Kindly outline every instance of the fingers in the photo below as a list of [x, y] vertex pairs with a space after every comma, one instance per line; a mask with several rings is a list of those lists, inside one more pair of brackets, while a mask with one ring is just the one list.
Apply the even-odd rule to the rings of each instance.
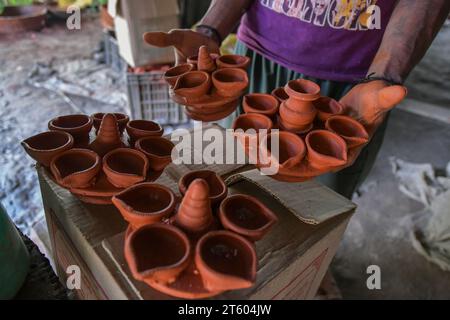
[[391, 109], [402, 101], [407, 95], [407, 91], [406, 87], [398, 85], [390, 86], [381, 89], [378, 93], [378, 104], [379, 108], [383, 111], [387, 111]]
[[174, 45], [173, 40], [173, 39], [168, 33], [162, 32], [145, 32], [143, 36], [145, 42], [148, 44], [158, 47], [166, 47]]

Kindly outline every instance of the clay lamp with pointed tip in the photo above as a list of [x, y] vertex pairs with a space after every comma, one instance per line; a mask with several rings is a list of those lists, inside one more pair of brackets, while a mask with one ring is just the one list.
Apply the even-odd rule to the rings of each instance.
[[245, 70], [248, 66], [250, 62], [250, 58], [245, 56], [238, 55], [232, 54], [228, 54], [230, 55], [225, 55], [219, 56], [216, 60], [216, 64], [218, 69], [227, 68], [239, 68]]
[[207, 46], [204, 45], [199, 48], [197, 63], [197, 69], [200, 71], [204, 71], [210, 73], [216, 70], [216, 65], [214, 60], [211, 56]]
[[234, 120], [232, 127], [234, 136], [236, 137], [247, 154], [252, 158], [256, 159], [258, 155], [258, 149], [260, 140], [264, 135], [268, 134], [273, 127], [273, 123], [271, 119], [266, 116], [262, 114], [254, 113], [247, 113], [239, 116]]
[[[195, 65], [194, 66], [194, 68], [195, 70], [198, 66], [198, 55], [192, 55], [187, 58], [187, 63]], [[210, 55], [211, 59], [215, 62], [220, 55], [216, 53], [210, 53]]]
[[185, 195], [188, 188], [191, 183], [196, 179], [203, 179], [208, 184], [209, 190], [209, 198], [212, 206], [217, 205], [226, 197], [228, 193], [228, 189], [225, 183], [221, 177], [215, 172], [210, 170], [199, 170], [193, 171], [187, 173], [182, 176], [178, 183], [179, 190], [182, 195]]
[[191, 260], [191, 245], [189, 240], [185, 233], [179, 229], [168, 224], [156, 223], [157, 224], [145, 225], [131, 232], [125, 240], [125, 246], [124, 251], [126, 260], [134, 278], [141, 281], [168, 284], [175, 282], [180, 273], [184, 271], [188, 266]]
[[343, 106], [339, 102], [334, 99], [327, 97], [321, 97], [314, 102], [314, 105], [318, 112], [317, 111], [317, 116], [320, 120], [324, 122], [329, 118], [332, 116], [341, 114], [343, 111]]
[[346, 143], [339, 135], [327, 130], [313, 130], [306, 137], [307, 155], [309, 164], [313, 167], [322, 170], [328, 170], [331, 168], [344, 165], [347, 161], [347, 147]]
[[288, 99], [289, 97], [286, 92], [285, 93], [284, 87], [280, 87], [275, 89], [271, 92], [271, 95], [275, 97], [279, 102], [280, 104], [284, 101]]
[[137, 140], [144, 137], [151, 136], [163, 136], [164, 129], [157, 123], [153, 121], [147, 120], [133, 120], [128, 122], [126, 126], [126, 130], [129, 136], [131, 145], [134, 145]]
[[253, 241], [257, 241], [264, 237], [278, 220], [275, 214], [256, 198], [248, 195], [236, 194], [226, 198], [221, 204], [219, 211], [219, 217], [224, 228], [237, 233]]
[[135, 229], [145, 225], [160, 222], [174, 212], [175, 204], [175, 195], [170, 189], [162, 185], [151, 183], [139, 183], [141, 184], [134, 185], [115, 195], [112, 199], [112, 201], [115, 206], [120, 212], [126, 221]]
[[70, 115], [60, 116], [53, 119], [49, 121], [48, 126], [49, 130], [63, 131], [68, 133], [73, 136], [75, 145], [79, 143], [85, 142], [89, 140], [89, 134], [91, 129], [93, 125], [93, 119], [87, 115], [79, 114]]
[[261, 152], [261, 164], [265, 166], [276, 166], [282, 169], [289, 169], [299, 164], [304, 159], [306, 152], [305, 142], [296, 134], [285, 131], [279, 131], [277, 132], [272, 132], [263, 138], [260, 144]]
[[220, 96], [227, 97], [231, 97], [239, 95], [243, 90], [247, 88], [249, 82], [247, 72], [241, 69], [237, 68], [227, 68], [216, 70], [212, 75], [212, 82], [217, 92]]
[[94, 141], [89, 144], [89, 149], [95, 151], [99, 156], [103, 157], [107, 153], [112, 150], [126, 146], [121, 139], [117, 118], [114, 114], [109, 113], [102, 116], [101, 124], [97, 135]]
[[73, 137], [69, 134], [65, 132], [61, 131], [47, 131], [28, 138], [22, 141], [21, 144], [29, 156], [44, 166], [49, 167], [52, 159], [57, 155], [63, 152], [72, 148], [74, 142]]
[[107, 153], [103, 158], [103, 170], [109, 182], [118, 188], [126, 188], [130, 186], [144, 181], [146, 178], [148, 170], [148, 159], [142, 152], [134, 149], [126, 148], [118, 148]]
[[148, 159], [150, 168], [155, 171], [159, 171], [164, 170], [164, 168], [172, 162], [172, 151], [175, 146], [171, 141], [162, 137], [145, 137], [137, 140], [135, 147], [146, 155]]
[[68, 189], [75, 188], [85, 188], [94, 184], [97, 175], [101, 169], [101, 158], [93, 151], [86, 149], [70, 149], [55, 156], [51, 162], [50, 167], [52, 173], [58, 183]]
[[187, 64], [181, 64], [173, 67], [167, 70], [164, 74], [164, 78], [167, 83], [172, 87], [174, 87], [179, 77], [189, 72], [194, 70], [195, 68], [193, 64], [185, 63]]
[[[129, 121], [129, 116], [123, 113], [113, 113], [117, 121], [118, 127], [121, 135], [124, 132], [126, 125]], [[91, 116], [93, 120], [93, 125], [95, 129], [97, 134], [101, 124], [103, 118], [106, 113], [95, 113], [91, 115]]]
[[328, 119], [325, 124], [326, 129], [331, 131], [337, 134], [343, 138], [347, 144], [348, 149], [359, 147], [367, 143], [369, 139], [369, 135], [363, 125], [356, 120], [350, 117], [346, 116], [339, 115], [337, 116], [333, 116]]
[[249, 288], [254, 284], [256, 278], [257, 264], [257, 258], [254, 245], [250, 241], [239, 235], [229, 231], [221, 230], [219, 231], [212, 231], [204, 235], [197, 243], [195, 250], [195, 264], [202, 278], [203, 283], [206, 289], [213, 292]]
[[256, 113], [265, 115], [269, 117], [273, 117], [278, 111], [279, 104], [277, 99], [273, 96], [268, 94], [254, 93], [252, 94], [248, 94], [244, 96], [243, 101], [243, 108], [246, 113]]
[[208, 93], [211, 86], [211, 78], [209, 74], [203, 71], [191, 71], [180, 76], [177, 80], [173, 89], [174, 93], [187, 99], [188, 100], [193, 101], [202, 97]]

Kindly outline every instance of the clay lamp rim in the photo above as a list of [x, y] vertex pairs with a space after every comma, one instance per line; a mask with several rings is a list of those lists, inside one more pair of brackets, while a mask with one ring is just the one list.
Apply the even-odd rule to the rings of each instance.
[[[336, 115], [331, 117], [326, 121], [325, 126], [328, 130], [333, 132], [346, 139], [352, 140], [353, 139], [358, 139], [365, 140], [369, 139], [369, 135], [366, 130], [364, 126], [358, 121], [348, 116], [340, 115]], [[343, 123], [355, 133], [354, 135], [346, 135], [338, 131], [341, 131], [333, 126], [333, 125], [337, 121]]]
[[[235, 232], [245, 237], [258, 237], [260, 233], [265, 231], [278, 222], [278, 218], [273, 211], [268, 208], [258, 199], [252, 196], [247, 195], [243, 194], [235, 194], [228, 197], [221, 202], [219, 209], [219, 217], [223, 225], [227, 223], [230, 227], [231, 225], [230, 230]], [[264, 215], [268, 220], [265, 224], [258, 228], [252, 229], [243, 227], [235, 223], [229, 216], [229, 210], [226, 209], [226, 206], [232, 201], [238, 201], [243, 204], [245, 201], [250, 202], [257, 205], [258, 209], [261, 210], [257, 213]]]
[[[129, 116], [127, 114], [123, 113], [109, 113], [114, 115], [118, 123], [119, 122], [124, 122], [129, 120]], [[104, 116], [110, 112], [104, 112], [106, 113], [100, 112], [99, 112], [91, 115], [92, 118], [97, 121], [102, 121]]]
[[[248, 79], [248, 75], [246, 71], [242, 69], [238, 68], [222, 68], [224, 69], [219, 69], [215, 71], [212, 73], [212, 77], [213, 83], [219, 84], [223, 86], [229, 86], [237, 84], [237, 83], [242, 84], [247, 84], [249, 80]], [[224, 75], [228, 76], [233, 79], [232, 81], [228, 81], [228, 79], [225, 80], [220, 78], [220, 77]]]
[[313, 101], [319, 98], [321, 89], [319, 85], [312, 81], [305, 79], [295, 79], [297, 80], [292, 80], [287, 83], [284, 88], [287, 95], [294, 98], [299, 99], [306, 101]]
[[248, 94], [244, 96], [243, 101], [243, 108], [246, 113], [256, 113], [268, 115], [270, 116], [276, 113], [279, 107], [279, 102], [277, 98], [272, 95], [268, 94], [260, 93], [251, 93], [253, 94]]
[[[187, 58], [187, 62], [193, 64], [194, 62], [197, 63], [198, 59], [198, 54], [194, 55], [192, 55]], [[212, 52], [211, 51], [210, 56], [213, 60], [215, 60], [221, 56], [217, 53]]]
[[[73, 136], [70, 134], [64, 131], [51, 130], [49, 131], [43, 132], [27, 138], [22, 141], [21, 140], [21, 145], [27, 149], [31, 150], [36, 153], [45, 153], [57, 151], [64, 148], [72, 146], [74, 142]], [[38, 149], [32, 146], [30, 140], [34, 139], [38, 139], [44, 136], [48, 136], [50, 137], [55, 135], [59, 135], [64, 136], [68, 139], [67, 140], [64, 144], [54, 148], [48, 149]]]
[[[18, 6], [9, 5], [5, 6], [5, 10], [1, 16], [0, 14], [0, 19], [3, 20], [22, 20], [31, 18], [40, 17], [43, 15], [46, 15], [48, 11], [46, 7], [43, 7], [39, 5], [34, 5], [32, 5]], [[13, 10], [19, 13], [19, 14], [10, 15], [6, 15], [6, 9]]]
[[[181, 90], [191, 92], [191, 91], [195, 91], [204, 86], [207, 85], [210, 80], [210, 74], [204, 71], [194, 70], [195, 71], [190, 71], [180, 76], [177, 80], [175, 84], [173, 89], [176, 94], [179, 90]], [[196, 80], [194, 85], [184, 86], [184, 81], [185, 83], [186, 79], [192, 80], [192, 79]]]
[[234, 68], [243, 67], [247, 65], [250, 61], [250, 57], [234, 54], [228, 54], [226, 55], [222, 55], [217, 58], [218, 67], [223, 68]]
[[[122, 148], [118, 148], [111, 151], [104, 155], [102, 162], [103, 166], [107, 168], [107, 170], [114, 174], [123, 176], [134, 177], [140, 176], [141, 177], [146, 177], [146, 175], [148, 171], [149, 165], [147, 157], [140, 151], [135, 149], [123, 147]], [[111, 168], [111, 167], [108, 162], [111, 157], [117, 154], [117, 153], [121, 153], [135, 156], [140, 158], [144, 161], [142, 171], [140, 175], [132, 173], [128, 173], [117, 171]]]
[[277, 87], [279, 88], [275, 88], [271, 93], [272, 97], [273, 96], [281, 102], [282, 102], [288, 99], [289, 97], [284, 88], [285, 87]]
[[344, 107], [341, 103], [336, 100], [329, 97], [322, 96], [313, 103], [315, 107], [319, 112], [328, 116], [338, 115], [342, 113], [344, 108]]
[[265, 136], [263, 138], [260, 143], [260, 148], [267, 150], [267, 154], [268, 158], [272, 158], [272, 154], [268, 147], [268, 139], [273, 136], [278, 135], [280, 140], [283, 139], [288, 139], [295, 141], [295, 147], [299, 149], [294, 156], [291, 157], [280, 163], [279, 160], [274, 157], [274, 160], [278, 162], [279, 166], [282, 168], [289, 168], [301, 162], [305, 156], [307, 151], [307, 147], [305, 143], [301, 137], [296, 134], [292, 132], [286, 131], [275, 131], [277, 132], [272, 132]]
[[[233, 121], [232, 128], [235, 131], [240, 129], [244, 130], [244, 134], [249, 129], [254, 129], [255, 133], [256, 133], [260, 130], [266, 129], [268, 133], [272, 128], [273, 130], [273, 121], [267, 116], [263, 114], [257, 113], [245, 113], [247, 114], [242, 114], [240, 115]], [[253, 127], [245, 128], [247, 129], [242, 128], [242, 123], [243, 121], [247, 121], [251, 124], [255, 124], [255, 119], [257, 119], [258, 123], [258, 124], [265, 123], [264, 128], [257, 128]]]
[[[162, 126], [158, 123], [150, 120], [132, 120], [128, 122], [126, 126], [127, 132], [142, 134], [150, 134], [148, 133], [157, 134], [162, 134], [163, 130]], [[137, 127], [133, 126], [138, 124], [147, 124], [158, 128], [153, 130], [148, 129], [144, 129]]]
[[[222, 178], [215, 172], [211, 170], [196, 170], [188, 172], [181, 177], [178, 183], [178, 187], [181, 194], [183, 195], [186, 193], [189, 186], [194, 180], [199, 179], [204, 179], [208, 184], [208, 180], [204, 178], [204, 174], [208, 176], [212, 175], [219, 184], [222, 190], [219, 194], [215, 195], [211, 195], [210, 193], [209, 197], [211, 204], [225, 196], [228, 192], [228, 188]], [[189, 182], [191, 183], [187, 184], [187, 180], [192, 177]], [[210, 190], [211, 193], [211, 187]]]
[[180, 64], [168, 69], [164, 74], [164, 78], [168, 79], [168, 80], [177, 78], [189, 72], [194, 70], [194, 65], [191, 63], [182, 63], [184, 64]]
[[[88, 172], [93, 169], [100, 165], [101, 158], [97, 153], [89, 149], [75, 148], [64, 151], [53, 158], [50, 166], [53, 173], [56, 174], [58, 179], [65, 179], [74, 175], [77, 175]], [[61, 173], [56, 163], [59, 159], [70, 154], [76, 154], [90, 157], [91, 159], [95, 159], [94, 163], [89, 167], [85, 169], [74, 172], [68, 175], [63, 178], [61, 178]]]
[[[334, 166], [344, 165], [347, 161], [347, 145], [344, 139], [337, 134], [333, 132], [326, 130], [313, 130], [307, 134], [306, 138], [306, 142], [308, 153], [312, 153], [314, 156], [322, 161], [333, 163], [333, 167]], [[342, 151], [340, 157], [342, 158], [338, 158], [334, 156], [330, 156], [319, 152], [314, 148], [311, 145], [310, 141], [312, 136], [317, 135], [317, 134], [321, 135], [325, 135], [338, 142], [338, 144], [342, 147]]]
[[[125, 243], [125, 247], [132, 253], [130, 259], [132, 261], [128, 261], [129, 266], [131, 270], [134, 275], [138, 275], [137, 279], [142, 280], [150, 276], [159, 271], [182, 267], [185, 265], [187, 266], [188, 260], [190, 259], [192, 248], [190, 241], [186, 234], [183, 231], [176, 227], [168, 224], [162, 223], [156, 223], [152, 224], [144, 225], [132, 231], [126, 239]], [[139, 233], [144, 232], [150, 229], [161, 229], [167, 232], [171, 232], [175, 236], [182, 242], [185, 247], [185, 252], [183, 256], [173, 264], [155, 267], [147, 270], [139, 271], [137, 267], [138, 263], [136, 258], [138, 255], [131, 244], [134, 239]]]
[[[73, 115], [69, 115], [59, 116], [50, 120], [48, 125], [50, 130], [56, 129], [61, 130], [74, 131], [85, 128], [90, 127], [93, 125], [93, 118], [87, 115], [83, 114], [71, 114]], [[54, 124], [65, 117], [67, 119], [72, 118], [76, 118], [74, 117], [85, 118], [86, 120], [86, 122], [85, 122], [80, 125], [72, 127], [66, 127]]]
[[[135, 144], [135, 148], [145, 154], [157, 159], [166, 159], [170, 157], [171, 159], [171, 153], [173, 149], [175, 146], [173, 142], [165, 138], [158, 136], [146, 136], [148, 137], [143, 137], [137, 140]], [[171, 151], [170, 154], [166, 155], [159, 155], [150, 151], [147, 151], [142, 145], [145, 141], [149, 141], [147, 140], [152, 140], [161, 142], [162, 143], [166, 145], [163, 147], [170, 147]]]
[[[176, 202], [176, 198], [174, 192], [169, 188], [163, 185], [155, 183], [149, 182], [143, 182], [131, 186], [113, 196], [113, 203], [116, 202], [126, 210], [127, 210], [127, 214], [147, 217], [152, 216], [168, 215], [172, 213], [175, 208]], [[126, 202], [121, 197], [137, 189], [143, 189], [142, 188], [149, 189], [147, 188], [163, 190], [171, 197], [167, 206], [157, 211], [147, 212], [143, 212], [135, 209]]]

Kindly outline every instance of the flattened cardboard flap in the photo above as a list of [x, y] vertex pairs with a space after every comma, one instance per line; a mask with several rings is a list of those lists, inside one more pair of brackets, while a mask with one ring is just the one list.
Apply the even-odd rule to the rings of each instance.
[[305, 223], [314, 225], [319, 224], [339, 215], [355, 210], [356, 205], [344, 197], [315, 181], [310, 181], [299, 183], [286, 183], [275, 180], [266, 175], [262, 175], [257, 169], [248, 171], [232, 175], [225, 181], [227, 185], [232, 185], [244, 180], [249, 182], [264, 190], [298, 218]]

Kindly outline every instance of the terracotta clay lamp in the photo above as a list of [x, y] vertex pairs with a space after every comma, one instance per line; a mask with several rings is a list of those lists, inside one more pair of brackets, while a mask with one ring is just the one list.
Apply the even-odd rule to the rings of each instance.
[[[277, 132], [272, 132], [263, 138], [260, 144], [261, 152], [260, 156], [261, 158], [261, 164], [264, 166], [276, 166], [282, 169], [289, 169], [299, 164], [304, 159], [306, 152], [305, 142], [296, 134], [285, 131], [279, 131]], [[278, 150], [273, 149], [275, 143], [278, 143]]]
[[216, 60], [216, 64], [218, 69], [227, 68], [239, 68], [245, 70], [248, 66], [250, 62], [250, 58], [245, 56], [231, 54], [229, 55], [225, 55], [219, 56]]
[[279, 102], [280, 104], [284, 101], [288, 99], [289, 97], [286, 92], [285, 93], [284, 87], [280, 87], [275, 89], [271, 92], [271, 95], [275, 97]]
[[308, 160], [311, 166], [320, 170], [326, 170], [346, 164], [347, 160], [347, 146], [345, 141], [338, 135], [327, 130], [313, 130], [306, 137], [307, 152]]
[[180, 76], [177, 81], [173, 89], [174, 93], [185, 98], [189, 101], [194, 101], [199, 98], [207, 94], [211, 86], [211, 79], [209, 74], [205, 72], [201, 71], [191, 71]]
[[349, 149], [361, 146], [367, 143], [369, 139], [369, 135], [363, 125], [356, 120], [350, 117], [346, 116], [341, 116], [333, 116], [328, 119], [325, 124], [326, 129], [331, 131], [337, 134], [343, 138], [346, 142]]
[[142, 226], [159, 222], [160, 222], [174, 211], [175, 205], [175, 195], [170, 189], [162, 185], [151, 183], [141, 183], [136, 185], [132, 186], [117, 194], [112, 199], [112, 201], [115, 206], [120, 212], [124, 218], [132, 227], [133, 230]]
[[162, 137], [146, 137], [138, 140], [136, 143], [135, 147], [146, 155], [148, 159], [150, 168], [155, 171], [159, 171], [164, 170], [165, 167], [172, 162], [172, 151], [175, 146], [171, 141]]
[[253, 149], [253, 153], [250, 156], [256, 159], [258, 155], [257, 154], [259, 141], [261, 134], [266, 134], [273, 128], [273, 124], [270, 118], [262, 114], [254, 113], [249, 113], [238, 116], [234, 121], [232, 127], [234, 136], [237, 138], [241, 145], [244, 149], [247, 154]]
[[55, 156], [51, 162], [50, 167], [52, 173], [58, 183], [66, 188], [85, 188], [94, 184], [97, 175], [101, 169], [101, 158], [93, 151], [85, 149], [70, 149]]
[[272, 227], [278, 220], [275, 214], [256, 198], [251, 196], [241, 194], [237, 194], [226, 198], [220, 205], [219, 216], [221, 222], [224, 228], [237, 233], [253, 241], [260, 240], [263, 236], [269, 232]]
[[171, 68], [167, 70], [164, 74], [164, 78], [167, 83], [172, 87], [174, 87], [179, 77], [189, 72], [194, 70], [194, 65], [187, 63], [185, 64], [181, 64]]
[[74, 142], [73, 137], [69, 134], [65, 132], [59, 131], [47, 131], [28, 138], [22, 141], [21, 144], [29, 156], [31, 157], [39, 163], [47, 167], [49, 167], [52, 159], [57, 155], [64, 151], [72, 148]]
[[49, 121], [48, 126], [49, 130], [63, 131], [68, 133], [72, 135], [74, 139], [75, 144], [85, 142], [89, 140], [89, 133], [93, 125], [93, 119], [87, 115], [79, 114], [69, 115], [57, 117]]
[[320, 120], [324, 122], [329, 118], [334, 115], [338, 115], [342, 113], [343, 112], [343, 108], [342, 104], [331, 98], [327, 97], [321, 97], [314, 102], [314, 105], [318, 111], [317, 116]]
[[201, 179], [205, 181], [208, 185], [209, 189], [209, 197], [210, 201], [213, 206], [220, 203], [228, 194], [228, 190], [226, 185], [223, 180], [216, 172], [209, 170], [198, 170], [196, 171], [192, 171], [187, 173], [182, 176], [178, 183], [179, 190], [182, 195], [185, 195], [189, 186], [193, 181], [197, 179]]
[[240, 94], [243, 90], [247, 88], [249, 82], [247, 72], [241, 69], [235, 68], [217, 69], [212, 75], [212, 79], [213, 85], [220, 96], [227, 97], [232, 97]]
[[135, 279], [151, 283], [153, 282], [165, 284], [173, 283], [177, 278], [179, 274], [187, 268], [191, 259], [191, 245], [189, 240], [185, 234], [177, 228], [168, 224], [156, 223], [157, 224], [145, 225], [130, 233], [126, 239], [124, 251], [126, 260], [133, 276]]
[[[110, 151], [119, 148], [126, 146], [121, 139], [118, 123], [114, 114], [109, 113], [102, 116], [101, 124], [96, 137], [94, 141], [89, 144], [89, 149], [95, 151], [99, 156], [103, 156]], [[124, 122], [123, 125], [127, 125]]]
[[197, 64], [197, 69], [200, 71], [204, 71], [210, 73], [216, 70], [216, 65], [214, 59], [212, 58], [208, 49], [206, 46], [201, 46], [199, 49]]
[[162, 136], [164, 131], [162, 127], [158, 123], [148, 120], [133, 120], [128, 122], [126, 126], [126, 130], [130, 138], [130, 145], [134, 145], [137, 140], [144, 137], [151, 136]]
[[[113, 113], [117, 121], [117, 122], [119, 129], [121, 135], [124, 131], [127, 123], [130, 120], [128, 115], [121, 113]], [[96, 113], [91, 115], [91, 116], [93, 120], [93, 125], [97, 133], [100, 127], [103, 118], [106, 113]]]
[[195, 263], [202, 278], [203, 283], [206, 288], [211, 291], [222, 291], [249, 288], [254, 284], [256, 278], [257, 264], [257, 258], [255, 249], [253, 244], [243, 237], [230, 231], [221, 230], [210, 232], [204, 235], [198, 242], [195, 249]]
[[119, 188], [126, 188], [134, 184], [142, 182], [146, 179], [148, 168], [148, 161], [146, 156], [140, 151], [128, 148], [118, 148], [106, 154], [103, 158], [103, 170], [109, 182]]
[[273, 117], [278, 111], [279, 104], [277, 99], [273, 96], [268, 94], [255, 93], [249, 94], [244, 96], [243, 101], [243, 108], [246, 113], [257, 113], [265, 115], [269, 117]]
[[[187, 59], [187, 63], [192, 64], [193, 64], [195, 69], [196, 68], [198, 67], [198, 55], [192, 55], [194, 56], [189, 56]], [[217, 61], [216, 60], [220, 55], [216, 53], [210, 53], [210, 56], [213, 61]]]

